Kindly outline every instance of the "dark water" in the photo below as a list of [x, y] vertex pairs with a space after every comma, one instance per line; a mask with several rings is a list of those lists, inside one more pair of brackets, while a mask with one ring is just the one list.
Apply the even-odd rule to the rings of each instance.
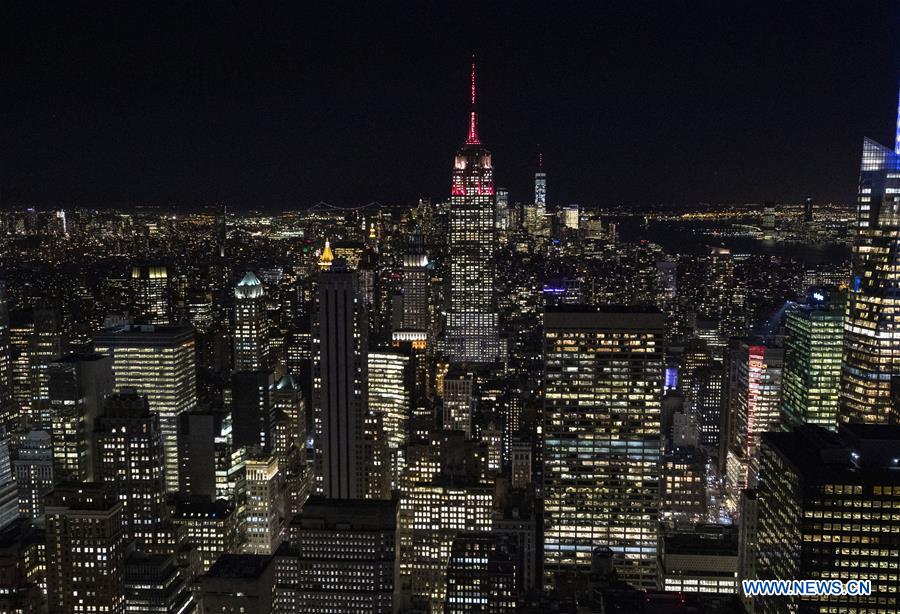
[[704, 223], [693, 224], [678, 222], [651, 222], [645, 227], [640, 218], [628, 217], [615, 220], [618, 225], [619, 236], [622, 241], [631, 242], [647, 240], [660, 245], [668, 253], [695, 254], [705, 253], [707, 246], [718, 246], [730, 248], [733, 252], [788, 257], [810, 264], [837, 264], [847, 261], [850, 256], [849, 246], [842, 244], [813, 244], [785, 243], [768, 240], [760, 240], [748, 238], [714, 237], [703, 235], [700, 231], [714, 228], [714, 224]]

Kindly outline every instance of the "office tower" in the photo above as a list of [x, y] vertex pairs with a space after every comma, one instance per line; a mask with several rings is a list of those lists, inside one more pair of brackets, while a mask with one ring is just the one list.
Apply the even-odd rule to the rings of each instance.
[[368, 353], [368, 404], [370, 412], [380, 415], [384, 431], [385, 441], [390, 459], [390, 472], [392, 489], [398, 488], [400, 476], [405, 465], [404, 458], [406, 444], [409, 440], [409, 421], [412, 415], [411, 402], [411, 394], [413, 387], [413, 377], [411, 359], [407, 354], [401, 352], [384, 351]]
[[835, 433], [814, 425], [805, 425], [788, 432], [764, 434], [761, 453], [758, 497], [756, 576], [761, 579], [871, 580], [871, 596], [791, 597], [756, 597], [755, 612], [765, 614], [791, 611], [806, 612], [891, 612], [900, 609], [900, 582], [894, 572], [900, 552], [895, 536], [900, 530], [900, 518], [897, 514], [897, 494], [900, 490], [900, 474], [897, 469], [897, 460], [900, 456], [900, 426], [845, 424]]
[[269, 339], [266, 299], [262, 283], [253, 272], [248, 271], [235, 288], [234, 293], [235, 302], [234, 331], [234, 371], [252, 371], [269, 369]]
[[107, 397], [112, 394], [115, 386], [112, 358], [98, 353], [73, 353], [57, 359], [49, 365], [49, 379], [48, 386], [52, 419], [48, 432], [52, 432], [54, 469], [57, 479], [91, 481], [94, 475], [92, 439], [95, 420], [100, 415]]
[[430, 319], [428, 309], [428, 271], [429, 261], [420, 237], [411, 237], [407, 248], [407, 252], [403, 257], [401, 329], [405, 331], [428, 331]]
[[122, 512], [126, 539], [137, 541], [140, 547], [145, 548], [155, 540], [154, 534], [166, 517], [163, 448], [158, 415], [150, 412], [147, 398], [132, 391], [111, 395], [106, 401], [103, 414], [97, 419], [94, 430], [96, 474], [98, 480], [112, 484], [124, 506]]
[[398, 522], [398, 541], [400, 565], [398, 591], [407, 599], [423, 599], [429, 603], [432, 611], [441, 612], [446, 599], [447, 567], [453, 541], [460, 532], [491, 532], [494, 497], [493, 481], [483, 474], [484, 452], [482, 445], [466, 440], [462, 432], [446, 432], [420, 446], [410, 447], [406, 474], [402, 483]]
[[18, 415], [18, 407], [14, 408], [13, 381], [13, 362], [10, 332], [10, 318], [5, 281], [0, 281], [0, 412], [4, 417], [1, 426], [7, 430], [16, 426], [16, 419]]
[[538, 563], [539, 559], [538, 528], [538, 520], [539, 514], [532, 489], [507, 492], [506, 497], [495, 503], [491, 534], [496, 537], [503, 548], [511, 555], [515, 567], [517, 591], [522, 594], [535, 590], [539, 582]]
[[197, 546], [201, 560], [201, 573], [205, 573], [222, 554], [237, 552], [239, 544], [239, 522], [238, 513], [233, 503], [222, 499], [213, 500], [201, 495], [180, 495], [175, 498], [170, 517], [174, 523], [185, 527], [187, 541]]
[[547, 180], [546, 173], [543, 168], [543, 153], [538, 154], [537, 170], [534, 177], [534, 204], [537, 211], [537, 215], [543, 217], [546, 211], [547, 195]]
[[31, 406], [27, 416], [31, 425], [46, 430], [51, 428], [49, 384], [49, 366], [52, 361], [65, 353], [67, 346], [62, 330], [59, 311], [51, 309], [35, 309], [34, 314], [34, 331], [30, 338], [28, 351], [31, 392]]
[[563, 207], [560, 217], [561, 217], [561, 221], [565, 228], [578, 231], [580, 222], [580, 206], [577, 204], [571, 204]]
[[18, 489], [13, 474], [10, 456], [9, 439], [5, 433], [0, 432], [0, 530], [19, 518]]
[[619, 577], [637, 587], [655, 586], [657, 529], [659, 498], [660, 417], [663, 382], [663, 314], [654, 310], [617, 310], [613, 308], [572, 308], [545, 312], [544, 321], [544, 384], [545, 390], [543, 436], [544, 548], [544, 584], [552, 585], [557, 576], [589, 568], [591, 551], [598, 546], [612, 548]]
[[123, 572], [126, 613], [187, 614], [194, 612], [195, 606], [180, 569], [171, 555], [152, 554], [136, 551], [130, 553], [125, 560]]
[[59, 485], [46, 499], [47, 578], [47, 592], [50, 611], [64, 613], [90, 612], [125, 613], [125, 601], [123, 575], [124, 545], [122, 505], [113, 489], [114, 484], [90, 482], [73, 482]]
[[111, 356], [115, 385], [118, 390], [133, 389], [147, 397], [150, 410], [159, 415], [165, 455], [165, 479], [169, 488], [174, 489], [178, 481], [178, 460], [177, 439], [178, 415], [195, 407], [197, 401], [195, 347], [195, 335], [192, 327], [178, 326], [147, 326], [126, 326], [104, 330], [94, 336], [95, 351]]
[[132, 304], [134, 322], [148, 324], [168, 324], [170, 320], [169, 291], [169, 280], [166, 266], [158, 265], [141, 265], [132, 267], [131, 280]]
[[737, 527], [730, 525], [705, 525], [701, 524], [689, 529], [666, 532], [662, 537], [660, 544], [659, 571], [659, 590], [683, 593], [737, 594], [739, 577], [738, 572], [739, 544]]
[[307, 418], [306, 405], [296, 380], [287, 374], [276, 383], [272, 398], [275, 411], [272, 440], [273, 451], [279, 462], [279, 468], [284, 479], [285, 518], [290, 519], [300, 512], [311, 491], [312, 473], [308, 460], [307, 445]]
[[347, 269], [345, 262], [339, 259], [334, 261], [330, 269], [321, 273], [319, 306], [315, 337], [318, 342], [319, 360], [314, 363], [313, 394], [317, 445], [317, 452], [320, 456], [318, 477], [322, 494], [330, 498], [365, 499], [366, 486], [365, 443], [365, 419], [367, 411], [367, 316], [359, 296], [357, 274]]
[[394, 584], [396, 561], [395, 537], [397, 517], [397, 500], [335, 500], [312, 496], [290, 526], [289, 549], [278, 552], [275, 613], [310, 613], [327, 611], [337, 613], [389, 613], [394, 611]]
[[471, 107], [467, 140], [457, 152], [453, 170], [449, 222], [448, 249], [450, 289], [445, 338], [447, 353], [454, 362], [490, 363], [498, 361], [501, 355], [498, 332], [498, 316], [495, 292], [495, 267], [494, 188], [491, 156], [479, 139], [475, 103], [475, 73], [473, 61], [471, 81]]
[[444, 390], [443, 395], [443, 425], [446, 430], [457, 430], [465, 433], [467, 438], [472, 436], [472, 424], [475, 407], [474, 382], [473, 372], [452, 368], [443, 379]]
[[841, 394], [840, 421], [854, 421], [870, 423], [893, 423], [900, 420], [897, 385], [900, 380], [900, 356], [897, 351], [900, 322], [900, 296], [897, 291], [900, 275], [895, 264], [900, 246], [900, 219], [895, 213], [900, 198], [900, 141], [900, 136], [894, 151], [869, 139], [864, 139], [859, 181], [859, 192], [852, 252], [852, 276], [844, 326], [844, 347], [841, 378]]
[[728, 471], [732, 477], [737, 476], [737, 482], [729, 479], [729, 489], [735, 497], [740, 489], [754, 486], [757, 473], [757, 460], [761, 434], [767, 431], [779, 430], [781, 426], [781, 400], [784, 358], [784, 349], [747, 341], [740, 341], [734, 349], [729, 378], [728, 413], [726, 417], [727, 448], [722, 456], [730, 467]]
[[43, 531], [36, 529], [28, 519], [19, 519], [0, 530], [0, 611], [18, 614], [41, 614], [46, 611], [46, 601], [43, 588], [45, 584], [45, 541]]
[[660, 519], [672, 525], [693, 525], [704, 520], [707, 514], [706, 467], [707, 456], [695, 447], [676, 447], [662, 456], [660, 468], [661, 480]]
[[197, 593], [199, 598], [200, 611], [206, 614], [217, 613], [262, 612], [274, 612], [273, 588], [275, 584], [275, 558], [271, 556], [246, 554], [226, 554], [221, 556], [207, 573], [199, 577]]
[[[217, 486], [217, 472], [220, 456], [230, 460], [231, 450], [230, 422], [226, 421], [226, 414], [221, 412], [201, 411], [190, 411], [179, 415], [178, 447], [179, 453], [179, 491], [186, 494], [202, 496], [213, 500], [220, 496]], [[230, 432], [225, 434], [226, 425]]]
[[283, 540], [283, 503], [281, 479], [277, 457], [270, 455], [262, 455], [255, 458], [248, 458], [245, 462], [245, 478], [246, 498], [244, 524], [247, 540], [243, 550], [250, 554], [273, 554]]
[[700, 445], [707, 449], [713, 451], [717, 456], [720, 446], [722, 405], [724, 401], [725, 373], [722, 365], [715, 364], [705, 367], [700, 367], [694, 372], [690, 395], [692, 411], [697, 417], [699, 424]]
[[444, 610], [445, 614], [460, 614], [472, 612], [501, 613], [516, 611], [518, 590], [516, 583], [516, 569], [512, 555], [505, 549], [499, 537], [490, 533], [475, 532], [458, 534], [452, 543], [447, 573], [447, 593]]
[[19, 420], [30, 414], [31, 398], [30, 362], [29, 358], [30, 340], [34, 332], [34, 323], [32, 314], [20, 311], [10, 313], [10, 325], [9, 329], [12, 367], [11, 368], [12, 394], [21, 415], [11, 417], [11, 422], [17, 427]]
[[42, 520], [44, 515], [44, 501], [47, 494], [52, 491], [54, 484], [53, 455], [53, 447], [50, 435], [44, 431], [30, 431], [22, 440], [18, 449], [17, 457], [13, 463], [15, 481], [18, 491], [18, 504], [19, 514], [34, 521]]
[[508, 188], [501, 187], [497, 187], [496, 192], [495, 205], [496, 209], [495, 226], [498, 231], [507, 231], [510, 227], [510, 218], [509, 195]]
[[532, 446], [530, 442], [522, 441], [514, 441], [511, 446], [510, 455], [511, 479], [511, 486], [514, 488], [523, 488], [532, 483], [533, 478], [532, 467]]
[[805, 423], [816, 424], [832, 430], [836, 429], [840, 387], [844, 304], [841, 296], [822, 290], [814, 290], [806, 305], [794, 305], [789, 308], [785, 317], [786, 336], [785, 341], [785, 359], [783, 379], [782, 410], [786, 424], [793, 426]]
[[233, 442], [236, 447], [245, 446], [258, 446], [267, 450], [272, 445], [270, 440], [275, 417], [275, 409], [271, 398], [275, 387], [275, 378], [273, 373], [267, 370], [235, 372], [232, 377], [232, 413]]

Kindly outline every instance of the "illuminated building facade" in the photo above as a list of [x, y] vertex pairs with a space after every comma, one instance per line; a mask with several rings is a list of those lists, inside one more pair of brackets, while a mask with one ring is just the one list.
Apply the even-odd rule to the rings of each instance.
[[900, 479], [896, 463], [900, 455], [900, 426], [846, 424], [835, 433], [814, 425], [804, 425], [789, 432], [765, 433], [761, 451], [756, 530], [756, 577], [766, 580], [807, 578], [821, 580], [871, 580], [871, 596], [791, 597], [757, 597], [754, 601], [756, 614], [771, 614], [785, 612], [896, 612], [900, 606], [900, 572], [897, 567], [900, 551], [896, 537], [899, 531]]
[[165, 480], [170, 489], [174, 489], [178, 482], [179, 467], [177, 441], [179, 415], [194, 408], [197, 402], [195, 343], [194, 329], [190, 327], [141, 325], [120, 327], [103, 331], [94, 336], [94, 344], [96, 352], [111, 356], [115, 386], [117, 390], [133, 389], [147, 397], [150, 411], [159, 414], [165, 457]]
[[447, 593], [444, 611], [447, 614], [461, 614], [473, 612], [494, 613], [516, 612], [517, 601], [516, 570], [514, 559], [504, 547], [499, 537], [490, 533], [475, 532], [458, 534], [452, 543], [447, 573]]
[[687, 530], [669, 532], [662, 537], [659, 561], [659, 589], [679, 593], [691, 593], [736, 594], [738, 590], [738, 572], [739, 544], [737, 528], [729, 525], [700, 525]]
[[201, 558], [201, 572], [205, 573], [222, 554], [237, 552], [239, 543], [238, 528], [238, 516], [235, 506], [230, 502], [220, 499], [214, 501], [202, 496], [189, 496], [177, 498], [172, 511], [172, 521], [185, 527], [187, 542], [197, 545]]
[[420, 237], [410, 237], [407, 252], [403, 257], [402, 298], [401, 328], [406, 331], [427, 331], [429, 327], [428, 294], [429, 287], [428, 272], [429, 262]]
[[169, 281], [166, 267], [158, 265], [133, 266], [131, 276], [132, 303], [134, 322], [148, 324], [168, 324], [170, 308], [169, 303]]
[[785, 316], [786, 337], [785, 342], [785, 359], [783, 381], [782, 408], [786, 424], [794, 426], [806, 423], [818, 425], [832, 430], [836, 429], [839, 404], [842, 350], [843, 346], [843, 323], [844, 303], [836, 296], [834, 304], [821, 292], [814, 292], [809, 304], [790, 307]]
[[443, 425], [446, 430], [457, 430], [465, 433], [467, 437], [472, 437], [472, 422], [475, 405], [474, 376], [472, 372], [451, 370], [443, 379], [443, 406], [444, 412]]
[[498, 315], [495, 292], [495, 252], [496, 242], [493, 171], [491, 156], [479, 139], [475, 103], [475, 75], [473, 62], [472, 68], [471, 97], [468, 137], [455, 156], [452, 180], [448, 243], [450, 294], [446, 326], [446, 351], [454, 362], [490, 363], [498, 361], [501, 355], [498, 327]]
[[47, 595], [50, 612], [89, 612], [113, 614], [125, 614], [123, 570], [125, 543], [123, 528], [122, 505], [110, 483], [80, 482], [60, 484], [47, 498], [46, 505], [47, 557]]
[[336, 258], [329, 270], [321, 272], [318, 316], [314, 336], [317, 342], [318, 360], [314, 361], [313, 384], [314, 421], [316, 441], [318, 490], [328, 498], [362, 499], [366, 497], [367, 473], [365, 453], [365, 421], [367, 412], [368, 322], [366, 311], [360, 299], [357, 273], [349, 270], [343, 260]]
[[439, 477], [436, 481], [416, 484], [402, 491], [398, 519], [400, 558], [399, 589], [407, 595], [422, 597], [430, 602], [432, 612], [442, 612], [446, 598], [447, 582], [447, 564], [451, 554], [453, 541], [460, 532], [490, 532], [492, 525], [493, 486], [477, 484], [458, 486]]
[[268, 325], [265, 292], [261, 282], [253, 272], [248, 271], [235, 288], [234, 370], [238, 372], [264, 370], [269, 368], [269, 352]]
[[279, 614], [331, 612], [345, 614], [379, 613], [390, 614], [394, 610], [394, 587], [396, 563], [396, 546], [397, 500], [333, 500], [314, 497], [309, 500], [300, 514], [294, 518], [289, 528], [290, 548], [279, 552], [276, 563], [275, 612]]
[[246, 498], [244, 524], [247, 540], [243, 550], [249, 554], [273, 554], [283, 540], [283, 502], [280, 479], [278, 458], [274, 456], [255, 458], [248, 458], [245, 462], [246, 478], [245, 476]]
[[384, 351], [368, 353], [368, 403], [370, 411], [380, 415], [389, 456], [392, 489], [399, 489], [399, 481], [405, 465], [405, 448], [409, 438], [409, 421], [411, 417], [411, 396], [413, 377], [411, 359], [405, 353]]
[[54, 468], [59, 480], [74, 479], [89, 481], [93, 479], [94, 471], [93, 450], [90, 442], [96, 418], [100, 413], [107, 397], [114, 392], [115, 384], [111, 357], [97, 353], [70, 354], [53, 361], [49, 367], [49, 390], [52, 419], [52, 437]]
[[782, 423], [781, 404], [784, 357], [784, 349], [751, 342], [740, 342], [734, 349], [732, 356], [727, 426], [729, 447], [726, 453], [733, 466], [729, 471], [731, 478], [736, 478], [737, 482], [729, 479], [730, 492], [735, 497], [741, 488], [753, 487], [757, 473], [757, 458], [762, 433], [780, 429]]
[[840, 421], [855, 421], [869, 423], [896, 423], [900, 418], [900, 394], [897, 389], [900, 384], [900, 266], [900, 214], [900, 137], [892, 150], [866, 138], [863, 144], [852, 258], [852, 276], [844, 324], [844, 348], [841, 375], [841, 396]]
[[48, 431], [52, 426], [52, 418], [50, 413], [49, 382], [49, 365], [67, 351], [67, 343], [61, 327], [60, 313], [54, 309], [36, 309], [34, 313], [34, 330], [29, 340], [28, 357], [31, 394], [30, 410], [27, 414], [30, 425]]
[[663, 355], [664, 317], [659, 311], [574, 307], [544, 313], [544, 420], [543, 424], [544, 564], [544, 584], [552, 586], [557, 576], [588, 570], [593, 549], [606, 546], [616, 552], [619, 577], [637, 587], [655, 587], [659, 504], [660, 418], [664, 368]]
[[675, 448], [663, 455], [661, 462], [661, 486], [660, 519], [674, 525], [692, 525], [704, 520], [707, 512], [706, 471], [706, 455], [696, 448]]
[[127, 614], [150, 612], [157, 614], [189, 614], [195, 611], [195, 605], [188, 589], [181, 569], [173, 556], [162, 554], [150, 554], [139, 551], [133, 551], [126, 557], [123, 569], [124, 591]]
[[17, 458], [13, 463], [15, 480], [18, 489], [19, 515], [35, 520], [42, 519], [44, 514], [44, 498], [53, 489], [54, 483], [53, 458], [53, 449], [50, 435], [43, 431], [31, 431], [23, 439], [19, 446]]
[[151, 413], [145, 397], [134, 393], [119, 393], [108, 397], [103, 414], [96, 421], [93, 437], [96, 448], [97, 479], [113, 485], [123, 505], [123, 519], [126, 540], [135, 540], [144, 547], [154, 542], [154, 535], [166, 517], [163, 449], [158, 415]]

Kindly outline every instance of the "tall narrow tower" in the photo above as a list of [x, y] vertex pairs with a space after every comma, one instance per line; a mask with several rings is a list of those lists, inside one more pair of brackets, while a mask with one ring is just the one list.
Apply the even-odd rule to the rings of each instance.
[[844, 322], [844, 346], [841, 376], [840, 422], [888, 423], [900, 421], [900, 248], [900, 147], [900, 120], [894, 151], [869, 139], [864, 139], [860, 173], [855, 238], [852, 253], [853, 275]]
[[547, 184], [547, 178], [546, 173], [543, 167], [543, 153], [538, 153], [537, 169], [535, 173], [534, 203], [536, 208], [540, 215], [544, 214], [546, 210]]
[[265, 294], [262, 284], [253, 272], [248, 271], [235, 288], [234, 367], [236, 371], [254, 371], [268, 368], [268, 329]]
[[455, 156], [452, 178], [449, 242], [450, 283], [450, 298], [447, 319], [446, 347], [452, 361], [486, 363], [497, 361], [500, 355], [498, 331], [498, 314], [496, 305], [494, 256], [496, 240], [494, 220], [495, 214], [493, 173], [491, 156], [481, 142], [478, 134], [475, 80], [475, 65], [473, 59], [471, 77], [471, 106], [467, 139]]

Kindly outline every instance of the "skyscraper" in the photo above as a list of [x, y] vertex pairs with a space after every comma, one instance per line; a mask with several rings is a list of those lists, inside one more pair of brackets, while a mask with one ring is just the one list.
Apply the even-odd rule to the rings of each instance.
[[392, 489], [399, 488], [399, 479], [405, 465], [405, 448], [409, 438], [409, 421], [412, 415], [411, 398], [413, 375], [410, 357], [403, 352], [370, 352], [368, 356], [368, 403], [370, 411], [381, 415], [386, 444], [390, 457]]
[[762, 434], [767, 431], [780, 430], [782, 422], [781, 401], [784, 360], [784, 349], [752, 341], [742, 341], [735, 347], [731, 358], [728, 407], [723, 429], [727, 434], [723, 456], [726, 460], [730, 493], [735, 498], [741, 488], [753, 487], [756, 479], [758, 454]]
[[494, 262], [496, 243], [493, 172], [491, 155], [482, 144], [478, 134], [475, 81], [475, 66], [473, 61], [471, 77], [471, 106], [467, 139], [455, 156], [452, 180], [448, 244], [450, 283], [450, 294], [446, 333], [446, 351], [454, 362], [493, 363], [500, 358], [501, 352], [498, 331], [498, 315], [495, 292], [495, 267]]
[[131, 277], [133, 316], [136, 322], [150, 324], [169, 324], [170, 313], [169, 298], [169, 284], [166, 266], [154, 265], [133, 266]]
[[275, 416], [275, 411], [272, 399], [275, 383], [274, 375], [266, 370], [235, 372], [232, 377], [232, 416], [233, 442], [235, 446], [259, 446], [267, 449], [271, 444], [271, 431]]
[[123, 571], [124, 551], [122, 504], [109, 483], [79, 482], [60, 485], [46, 499], [47, 552], [54, 553], [47, 559], [47, 592], [50, 611], [70, 613], [81, 612], [105, 612], [111, 614], [123, 614], [125, 610]]
[[870, 423], [886, 423], [900, 420], [900, 288], [900, 269], [896, 264], [900, 254], [900, 216], [896, 213], [900, 202], [900, 123], [898, 125], [896, 146], [893, 151], [869, 139], [864, 139], [859, 181], [859, 190], [852, 258], [852, 278], [844, 324], [844, 348], [841, 375], [841, 394], [840, 421], [854, 421]]
[[261, 282], [253, 272], [248, 271], [235, 288], [234, 371], [253, 371], [269, 368], [268, 325], [265, 293]]
[[166, 517], [163, 451], [158, 415], [150, 412], [146, 397], [136, 393], [128, 392], [111, 395], [107, 398], [103, 415], [96, 421], [94, 433], [96, 452], [97, 479], [113, 485], [123, 505], [123, 519], [126, 538], [135, 540], [143, 547], [153, 543], [155, 533]]
[[111, 357], [96, 353], [73, 353], [53, 361], [49, 366], [49, 389], [52, 423], [47, 432], [52, 432], [53, 458], [56, 477], [62, 480], [93, 480], [94, 471], [92, 439], [95, 420], [100, 414], [106, 399], [114, 390], [115, 385]]
[[43, 431], [30, 431], [19, 445], [18, 458], [13, 462], [15, 479], [18, 489], [19, 511], [21, 515], [33, 520], [42, 520], [44, 513], [44, 498], [54, 487], [53, 452], [50, 434]]
[[544, 379], [545, 395], [543, 432], [544, 528], [544, 565], [545, 585], [552, 585], [558, 576], [589, 569], [591, 552], [598, 546], [612, 548], [620, 577], [638, 588], [656, 586], [656, 558], [659, 503], [660, 416], [663, 385], [663, 314], [654, 310], [574, 307], [544, 313]]
[[178, 450], [177, 445], [178, 415], [195, 407], [197, 401], [196, 378], [195, 336], [193, 327], [143, 325], [139, 326], [125, 326], [106, 330], [94, 335], [94, 345], [97, 352], [111, 356], [115, 385], [118, 390], [133, 389], [147, 397], [150, 410], [159, 415], [165, 455], [165, 474], [167, 487], [174, 489], [178, 482]]
[[246, 475], [245, 481], [246, 491], [246, 502], [244, 524], [247, 536], [244, 552], [252, 554], [273, 554], [283, 540], [283, 501], [278, 459], [273, 455], [262, 455], [256, 458], [247, 459], [245, 463]]
[[793, 426], [805, 423], [817, 424], [832, 430], [836, 429], [840, 387], [844, 302], [840, 295], [817, 290], [812, 292], [807, 305], [794, 305], [786, 312], [785, 323], [787, 331], [785, 342], [785, 359], [783, 379], [782, 411], [786, 423]]
[[543, 216], [546, 212], [547, 188], [547, 176], [543, 166], [543, 153], [538, 153], [538, 167], [534, 177], [534, 202], [538, 215]]
[[34, 313], [34, 331], [29, 341], [29, 348], [28, 352], [31, 393], [31, 407], [28, 415], [30, 423], [35, 427], [47, 430], [51, 428], [49, 389], [49, 366], [52, 361], [62, 355], [67, 350], [67, 344], [61, 328], [61, 320], [59, 312], [54, 309], [36, 309]]
[[401, 316], [401, 329], [411, 331], [427, 331], [429, 327], [428, 296], [428, 276], [427, 269], [429, 262], [420, 237], [415, 239], [410, 238], [406, 253], [403, 258], [402, 299], [403, 312]]
[[330, 500], [313, 496], [290, 524], [290, 547], [286, 553], [279, 552], [275, 610], [278, 614], [330, 612], [341, 613], [392, 613], [396, 562], [395, 536], [397, 519], [397, 500]]
[[317, 452], [320, 456], [319, 478], [322, 493], [328, 498], [365, 498], [366, 487], [365, 430], [365, 419], [367, 411], [367, 320], [365, 308], [360, 301], [357, 274], [349, 270], [342, 259], [336, 259], [330, 268], [320, 274], [320, 288], [319, 307], [315, 336], [318, 342], [319, 360], [315, 362], [313, 384]]
[[892, 425], [842, 424], [836, 434], [814, 425], [802, 425], [791, 432], [765, 433], [761, 447], [755, 558], [756, 577], [766, 580], [788, 580], [801, 578], [854, 580], [870, 580], [872, 594], [867, 596], [791, 597], [757, 597], [754, 601], [756, 614], [779, 614], [783, 612], [896, 612], [900, 606], [900, 581], [893, 571], [900, 556], [900, 548], [895, 537], [900, 530], [900, 518], [897, 514], [900, 473], [897, 468], [900, 455], [900, 427]]

